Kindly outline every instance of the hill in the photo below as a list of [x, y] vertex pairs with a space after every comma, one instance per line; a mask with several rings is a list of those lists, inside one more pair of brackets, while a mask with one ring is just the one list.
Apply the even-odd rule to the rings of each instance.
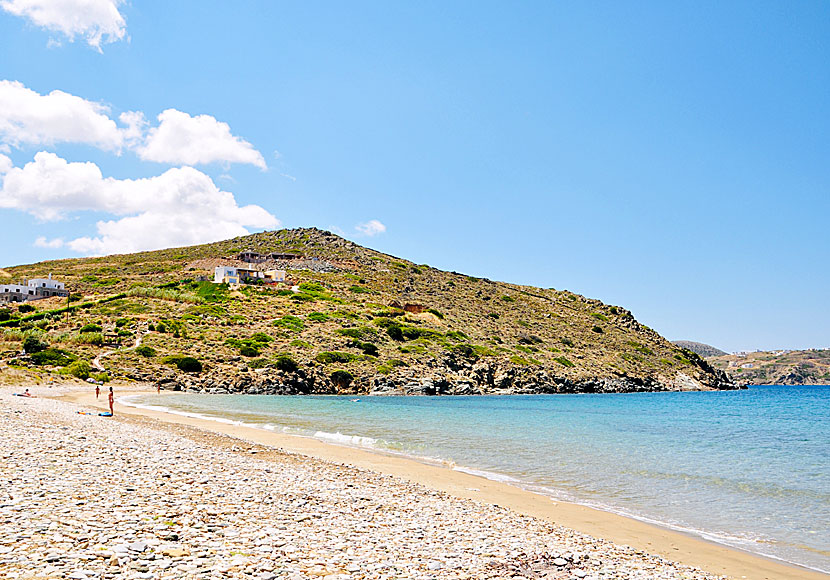
[[727, 353], [713, 346], [698, 342], [681, 340], [671, 341], [679, 347], [687, 349], [705, 358], [710, 357], [727, 355]]
[[[109, 378], [159, 382], [164, 388], [216, 392], [277, 393], [449, 393], [453, 394], [678, 390], [736, 388], [728, 378], [691, 351], [679, 348], [636, 320], [628, 310], [562, 290], [529, 287], [447, 272], [374, 251], [325, 231], [312, 228], [264, 232], [211, 244], [126, 255], [52, 261], [4, 268], [15, 279], [52, 274], [72, 291], [71, 304], [54, 298], [30, 303], [37, 310], [32, 313], [10, 313], [16, 318], [0, 323], [0, 357], [14, 370], [84, 373], [86, 363], [96, 360]], [[245, 285], [237, 289], [211, 283], [214, 266], [237, 263], [232, 257], [245, 250], [296, 255], [268, 263], [273, 267], [286, 267], [290, 283], [274, 287]], [[40, 353], [18, 354], [27, 338], [32, 351], [51, 346]]]
[[830, 350], [811, 349], [800, 351], [773, 351], [746, 353], [720, 356], [707, 359], [712, 366], [726, 372], [738, 383], [744, 385], [749, 384], [764, 385], [768, 384], [783, 385], [830, 385]]

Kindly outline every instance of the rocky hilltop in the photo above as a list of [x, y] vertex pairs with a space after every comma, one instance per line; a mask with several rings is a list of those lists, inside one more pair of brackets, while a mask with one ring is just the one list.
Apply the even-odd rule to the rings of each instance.
[[[3, 268], [9, 278], [19, 279], [49, 274], [67, 283], [71, 300], [51, 299], [33, 302], [34, 312], [23, 312], [14, 307], [0, 312], [0, 356], [8, 372], [55, 373], [155, 382], [168, 389], [226, 393], [363, 393], [452, 394], [610, 392], [725, 389], [736, 388], [729, 378], [692, 351], [674, 345], [636, 320], [629, 310], [563, 290], [535, 288], [447, 272], [370, 250], [326, 231], [311, 228], [265, 232], [211, 244], [126, 255], [63, 260]], [[241, 265], [236, 256], [246, 251], [273, 255], [257, 268], [285, 268], [288, 282], [275, 285], [244, 285], [236, 289], [212, 283], [214, 266]]]
[[712, 366], [729, 374], [736, 383], [743, 385], [751, 384], [760, 385], [830, 385], [830, 349], [811, 349], [800, 351], [781, 350], [777, 351], [764, 351], [718, 356], [707, 359]]
[[672, 342], [677, 346], [687, 349], [695, 353], [704, 358], [727, 355], [727, 353], [713, 346], [703, 343], [684, 340], [677, 340]]

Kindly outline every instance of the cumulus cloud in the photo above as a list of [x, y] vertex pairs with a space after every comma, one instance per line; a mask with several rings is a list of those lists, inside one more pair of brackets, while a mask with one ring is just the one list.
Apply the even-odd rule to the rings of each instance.
[[84, 38], [88, 44], [100, 52], [102, 43], [110, 43], [122, 40], [126, 37], [126, 22], [118, 7], [124, 0], [0, 0], [0, 7], [7, 12], [26, 19], [35, 25], [49, 31], [63, 34], [72, 42], [77, 37]]
[[13, 168], [13, 163], [11, 159], [7, 156], [1, 153], [0, 154], [0, 176], [6, 173]]
[[220, 121], [209, 115], [191, 116], [175, 109], [167, 109], [158, 116], [159, 126], [150, 129], [143, 144], [136, 147], [136, 151], [141, 159], [165, 163], [193, 165], [215, 163], [213, 162], [250, 164], [265, 170], [267, 166], [261, 153], [254, 148], [252, 144], [239, 137], [232, 135], [228, 124]]
[[374, 219], [364, 223], [360, 224], [354, 227], [360, 234], [371, 237], [384, 233], [386, 230], [386, 226], [378, 220]]
[[108, 110], [105, 106], [58, 90], [42, 95], [26, 87], [21, 82], [2, 80], [0, 84], [0, 139], [15, 146], [27, 145], [51, 145], [61, 142], [84, 143], [106, 150], [120, 151], [123, 141], [122, 131], [107, 115]]
[[42, 220], [57, 220], [81, 211], [94, 211], [112, 214], [120, 219], [96, 222], [97, 235], [65, 241], [40, 239], [40, 245], [55, 247], [62, 243], [79, 253], [92, 254], [124, 253], [209, 242], [247, 234], [247, 228], [269, 228], [279, 225], [279, 221], [262, 207], [253, 205], [239, 207], [232, 193], [220, 190], [208, 175], [189, 167], [170, 169], [159, 176], [135, 180], [104, 177], [95, 163], [69, 162], [50, 152], [38, 152], [33, 161], [20, 168], [13, 168], [6, 173], [0, 193], [0, 208], [9, 208], [27, 212]]
[[64, 242], [62, 238], [57, 238], [50, 240], [46, 240], [48, 239], [42, 236], [37, 238], [34, 242], [34, 246], [43, 248], [54, 249], [60, 248], [64, 246]]

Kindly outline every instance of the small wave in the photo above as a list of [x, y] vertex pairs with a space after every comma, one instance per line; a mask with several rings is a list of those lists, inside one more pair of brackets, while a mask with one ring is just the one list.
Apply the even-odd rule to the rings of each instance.
[[333, 433], [322, 431], [316, 431], [313, 436], [315, 438], [347, 445], [371, 448], [375, 448], [378, 442], [376, 438], [353, 435], [345, 435], [339, 432]]

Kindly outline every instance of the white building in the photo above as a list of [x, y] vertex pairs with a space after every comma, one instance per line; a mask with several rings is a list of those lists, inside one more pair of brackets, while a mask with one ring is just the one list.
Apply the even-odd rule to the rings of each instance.
[[58, 296], [64, 297], [68, 295], [64, 283], [53, 280], [50, 273], [49, 278], [36, 278], [27, 280], [25, 284], [8, 284], [0, 285], [0, 301], [11, 302], [20, 302]]
[[221, 284], [221, 283], [232, 284], [239, 284], [239, 274], [237, 268], [230, 266], [218, 266], [215, 268], [214, 279], [214, 283]]

